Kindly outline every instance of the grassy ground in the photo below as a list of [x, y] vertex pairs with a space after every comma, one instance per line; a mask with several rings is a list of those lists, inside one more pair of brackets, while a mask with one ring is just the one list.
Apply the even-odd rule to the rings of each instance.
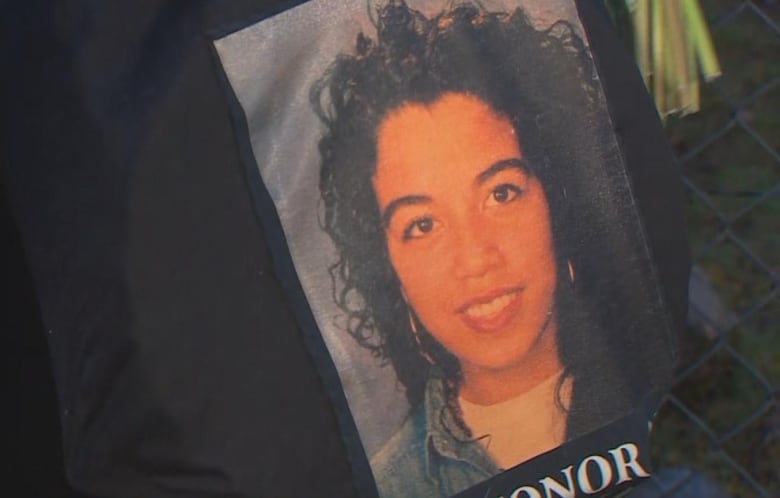
[[[769, 496], [780, 496], [780, 298], [777, 293], [780, 267], [780, 83], [757, 95], [766, 84], [780, 79], [780, 34], [748, 8], [729, 18], [745, 2], [737, 0], [701, 0], [709, 19], [728, 19], [713, 25], [714, 39], [724, 72], [718, 83], [704, 87], [701, 113], [668, 121], [668, 136], [683, 161], [683, 172], [697, 189], [706, 194], [706, 200], [688, 189], [688, 217], [691, 247], [697, 264], [703, 268], [728, 309], [736, 313], [739, 323], [720, 334], [706, 334], [690, 329], [682, 337], [681, 379], [672, 392], [681, 404], [667, 403], [659, 414], [653, 439], [653, 456], [658, 466], [686, 466], [704, 471], [732, 496], [759, 497], [758, 483]], [[780, 2], [753, 1], [769, 20], [780, 25]], [[698, 152], [700, 145], [712, 142]]]

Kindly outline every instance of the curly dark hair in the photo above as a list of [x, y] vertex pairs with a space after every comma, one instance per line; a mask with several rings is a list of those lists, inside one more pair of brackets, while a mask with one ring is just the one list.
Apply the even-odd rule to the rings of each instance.
[[[431, 366], [424, 356], [431, 356], [446, 379], [446, 392], [453, 410], [461, 378], [460, 363], [423, 329], [419, 335], [425, 355], [421, 353], [409, 323], [407, 306], [387, 251], [384, 230], [371, 180], [375, 171], [377, 127], [388, 113], [406, 103], [430, 104], [446, 93], [463, 93], [478, 97], [513, 124], [521, 141], [524, 158], [542, 185], [548, 201], [559, 277], [555, 296], [560, 356], [568, 375], [575, 379], [566, 432], [571, 437], [593, 428], [593, 424], [624, 414], [635, 401], [630, 394], [643, 386], [641, 363], [629, 358], [637, 322], [643, 313], [620, 298], [643, 290], [620, 285], [632, 271], [610, 247], [615, 238], [608, 202], [592, 185], [606, 157], [597, 112], [603, 104], [596, 73], [586, 47], [570, 25], [562, 21], [545, 30], [535, 30], [520, 8], [511, 14], [489, 12], [472, 3], [457, 4], [430, 18], [407, 6], [402, 0], [391, 0], [377, 10], [375, 40], [361, 33], [357, 37], [354, 54], [340, 55], [311, 90], [311, 101], [326, 130], [319, 144], [321, 163], [320, 189], [325, 209], [321, 222], [341, 256], [331, 268], [336, 303], [348, 314], [348, 332], [363, 346], [392, 364], [412, 406], [421, 402]], [[576, 270], [575, 284], [570, 283], [568, 264]], [[609, 395], [596, 390], [606, 382], [611, 386]]]

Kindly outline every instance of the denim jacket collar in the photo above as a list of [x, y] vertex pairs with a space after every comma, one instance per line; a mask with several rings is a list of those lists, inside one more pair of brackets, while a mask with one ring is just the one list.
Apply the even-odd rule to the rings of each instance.
[[446, 400], [443, 374], [435, 368], [431, 373], [426, 389], [425, 397], [426, 443], [425, 447], [426, 455], [426, 468], [429, 478], [447, 487], [447, 483], [452, 482], [454, 477], [446, 475], [454, 470], [458, 466], [446, 465], [446, 460], [461, 462], [470, 466], [479, 473], [483, 474], [485, 479], [497, 474], [500, 470], [478, 441], [471, 438], [458, 424], [452, 411], [446, 407]]

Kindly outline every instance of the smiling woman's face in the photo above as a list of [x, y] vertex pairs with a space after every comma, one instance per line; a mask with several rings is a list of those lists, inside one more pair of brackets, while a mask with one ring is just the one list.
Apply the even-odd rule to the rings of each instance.
[[478, 98], [466, 94], [448, 93], [430, 104], [406, 104], [390, 113], [379, 126], [377, 141], [378, 153], [373, 185], [385, 226], [387, 245], [392, 264], [400, 280], [405, 297], [424, 326], [448, 351], [458, 358], [467, 377], [470, 372], [504, 370], [538, 362], [551, 354], [550, 362], [557, 362], [556, 326], [553, 314], [556, 279], [556, 268], [548, 204], [540, 182], [523, 167], [523, 154], [511, 123]]

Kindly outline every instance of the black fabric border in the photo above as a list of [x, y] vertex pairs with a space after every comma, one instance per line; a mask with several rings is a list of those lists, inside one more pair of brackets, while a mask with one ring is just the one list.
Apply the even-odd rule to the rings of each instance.
[[218, 2], [219, 11], [210, 13], [218, 19], [212, 21], [214, 26], [206, 31], [207, 36], [213, 40], [221, 38], [242, 30], [257, 23], [269, 18], [305, 4], [311, 0], [281, 0], [265, 2], [261, 0], [255, 9], [252, 7], [248, 13], [244, 13], [242, 9], [239, 9], [239, 13], [225, 12], [223, 3], [229, 4], [229, 2]]
[[327, 394], [333, 404], [353, 474], [353, 483], [360, 497], [379, 498], [369, 462], [361, 441], [337, 371], [309, 305], [297, 275], [278, 214], [272, 199], [263, 182], [252, 149], [245, 112], [241, 106], [224, 70], [215, 46], [212, 42], [211, 51], [225, 94], [234, 130], [240, 159], [244, 164], [247, 185], [254, 203], [257, 220], [265, 234], [279, 282], [288, 296], [306, 346], [315, 364]]
[[589, 43], [591, 53], [600, 82], [634, 203], [634, 210], [642, 231], [644, 246], [653, 265], [655, 283], [660, 292], [663, 308], [669, 321], [669, 343], [676, 346], [677, 338], [672, 333], [685, 327], [688, 302], [687, 292], [691, 264], [684, 213], [684, 193], [681, 173], [671, 147], [663, 133], [663, 128], [652, 99], [645, 89], [639, 70], [612, 25], [605, 8], [595, 0], [574, 0]]

